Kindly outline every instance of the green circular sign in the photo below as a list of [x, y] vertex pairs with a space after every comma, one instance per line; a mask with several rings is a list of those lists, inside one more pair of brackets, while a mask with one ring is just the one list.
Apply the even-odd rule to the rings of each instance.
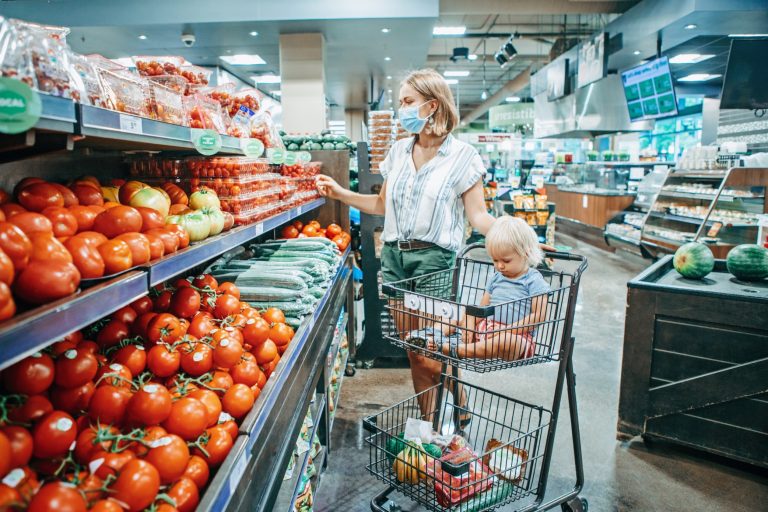
[[222, 140], [221, 136], [217, 131], [208, 129], [192, 129], [192, 142], [199, 153], [208, 156], [216, 154], [221, 150], [222, 144]]
[[307, 163], [311, 161], [312, 157], [311, 153], [307, 151], [302, 151], [298, 153], [298, 160], [303, 163]]
[[293, 165], [297, 162], [298, 158], [298, 156], [296, 152], [290, 151], [286, 151], [284, 159], [284, 163], [287, 165]]
[[267, 150], [267, 156], [271, 164], [280, 164], [284, 163], [285, 159], [285, 151], [279, 148], [271, 148]]
[[263, 142], [259, 139], [251, 138], [244, 138], [240, 140], [240, 145], [241, 149], [246, 156], [251, 157], [259, 157], [263, 154], [264, 150], [264, 146]]
[[35, 126], [43, 112], [39, 94], [23, 82], [8, 78], [0, 78], [0, 133], [13, 134], [24, 132]]

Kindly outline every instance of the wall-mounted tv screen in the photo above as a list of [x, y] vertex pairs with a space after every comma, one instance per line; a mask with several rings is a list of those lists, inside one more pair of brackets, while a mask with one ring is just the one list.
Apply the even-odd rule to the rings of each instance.
[[623, 72], [621, 76], [630, 118], [633, 121], [645, 119], [653, 119], [674, 116], [678, 113], [673, 81], [667, 57], [662, 57]]
[[765, 64], [765, 57], [768, 53], [768, 38], [744, 39], [738, 39], [732, 40], [724, 81], [720, 105], [720, 109], [768, 109], [768, 68]]
[[607, 33], [602, 33], [582, 43], [579, 48], [578, 57], [577, 87], [581, 88], [591, 83], [604, 78], [606, 73], [607, 55], [606, 49]]
[[568, 73], [568, 64], [569, 60], [565, 58], [561, 58], [555, 60], [545, 68], [547, 85], [547, 97], [548, 101], [554, 101], [568, 94], [569, 93], [567, 85]]

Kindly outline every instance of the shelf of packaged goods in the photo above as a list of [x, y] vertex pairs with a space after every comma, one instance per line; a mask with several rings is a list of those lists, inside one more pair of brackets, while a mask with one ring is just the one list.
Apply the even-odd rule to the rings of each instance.
[[41, 104], [41, 115], [35, 126], [28, 130], [14, 134], [3, 134], [0, 138], [0, 162], [7, 162], [31, 157], [46, 153], [72, 149], [77, 120], [75, 109], [75, 103], [69, 99], [44, 94], [40, 94]]
[[[84, 136], [77, 144], [83, 146], [109, 149], [128, 150], [194, 150], [191, 128], [167, 123], [120, 112], [86, 105], [78, 105], [79, 125], [79, 134]], [[222, 147], [219, 154], [242, 154], [238, 140], [231, 137], [222, 136]]]
[[41, 116], [34, 129], [71, 134], [75, 132], [75, 128], [77, 121], [75, 104], [72, 100], [64, 98], [52, 96], [47, 94], [40, 94], [42, 109]]
[[724, 194], [717, 196], [714, 194], [707, 194], [691, 193], [667, 191], [661, 190], [658, 195], [663, 197], [700, 200], [705, 201], [711, 201], [717, 198], [719, 201], [726, 202], [730, 202], [748, 200], [763, 200], [765, 196], [743, 196]]
[[305, 213], [314, 210], [324, 204], [325, 200], [321, 198], [299, 206], [259, 222], [235, 228], [229, 231], [194, 244], [182, 250], [162, 258], [147, 266], [150, 286], [154, 286], [161, 283], [206, 261], [222, 254], [264, 233], [277, 228]]
[[0, 325], [0, 368], [6, 367], [21, 359], [42, 349], [52, 342], [88, 325], [139, 298], [147, 293], [148, 289], [146, 272], [138, 270], [128, 272], [109, 281], [49, 304], [19, 314]]
[[313, 496], [316, 496], [319, 488], [319, 485], [323, 475], [325, 463], [328, 455], [328, 451], [325, 446], [321, 446], [320, 450], [314, 459], [313, 462], [316, 471], [315, 474], [310, 481], [312, 486], [313, 492]]
[[674, 251], [680, 246], [687, 242], [682, 240], [674, 240], [658, 235], [650, 233], [643, 233], [641, 240], [641, 243], [646, 243], [650, 242], [655, 244], [660, 247], [665, 249]]
[[310, 413], [313, 421], [313, 425], [309, 432], [309, 448], [306, 452], [299, 454], [290, 479], [283, 481], [275, 503], [271, 510], [278, 511], [292, 512], [299, 492], [299, 487], [302, 475], [305, 473], [309, 465], [309, 460], [312, 448], [313, 440], [321, 421], [324, 421], [323, 414], [326, 407], [326, 394], [317, 394], [315, 400], [310, 406]]
[[611, 161], [593, 160], [584, 162], [584, 164], [600, 165], [613, 166], [650, 166], [661, 165], [674, 166], [676, 162], [664, 161]]
[[[696, 225], [700, 225], [705, 220], [702, 218], [685, 216], [653, 211], [655, 212], [651, 212], [651, 217], [671, 220], [684, 223]], [[740, 228], [757, 227], [757, 224], [743, 223], [735, 223], [725, 220], [710, 218], [706, 222], [709, 224], [716, 222], [720, 222], [724, 225], [733, 228]]]
[[328, 414], [330, 414], [329, 421], [329, 433], [332, 432], [333, 426], [340, 401], [341, 391], [345, 375], [344, 371], [346, 367], [349, 357], [349, 351], [343, 356], [340, 367], [340, 371], [338, 377], [338, 385], [337, 390], [334, 397], [333, 406], [333, 411]]
[[339, 268], [323, 298], [319, 301], [313, 313], [306, 317], [263, 389], [251, 412], [243, 420], [239, 430], [246, 439], [244, 450], [230, 453], [219, 472], [229, 471], [226, 475], [219, 474], [202, 499], [197, 511], [246, 510], [271, 511], [281, 485], [284, 473], [293, 450], [292, 444], [297, 437], [312, 395], [321, 376], [321, 371], [342, 308], [345, 304], [351, 280], [351, 265], [348, 249], [342, 256]]
[[669, 174], [670, 178], [702, 179], [723, 179], [726, 175], [726, 170], [706, 170], [702, 169], [698, 170], [673, 170]]
[[605, 231], [604, 234], [605, 238], [616, 240], [623, 243], [635, 246], [640, 246], [640, 238], [633, 238], [621, 235], [607, 231]]
[[337, 356], [341, 340], [346, 332], [348, 320], [348, 314], [345, 312], [340, 318], [340, 322], [337, 324], [335, 334], [329, 350], [326, 361], [326, 387], [330, 386], [330, 380], [334, 362]]

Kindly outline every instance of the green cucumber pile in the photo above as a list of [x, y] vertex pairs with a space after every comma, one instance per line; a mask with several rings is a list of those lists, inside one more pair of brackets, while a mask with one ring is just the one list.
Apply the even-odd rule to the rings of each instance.
[[303, 151], [326, 150], [353, 150], [355, 145], [349, 138], [343, 135], [333, 135], [327, 129], [319, 134], [313, 135], [303, 135], [299, 136], [293, 135], [287, 135], [283, 132], [281, 132], [282, 141], [288, 151]]

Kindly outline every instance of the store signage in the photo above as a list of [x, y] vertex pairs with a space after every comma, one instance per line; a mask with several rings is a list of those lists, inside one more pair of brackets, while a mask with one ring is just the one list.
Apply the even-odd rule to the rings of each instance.
[[0, 133], [13, 134], [24, 132], [35, 126], [42, 113], [42, 107], [39, 94], [23, 82], [8, 78], [0, 78]]
[[[504, 128], [509, 129], [513, 129], [518, 126], [531, 125], [534, 120], [534, 103], [516, 103], [514, 104], [501, 105], [489, 108], [489, 127], [492, 129]], [[498, 139], [496, 140], [485, 140], [480, 142], [500, 142], [507, 139]]]
[[307, 151], [302, 151], [298, 153], [298, 161], [302, 163], [307, 163], [311, 161], [312, 157], [311, 153]]
[[568, 73], [569, 59], [565, 58], [558, 58], [551, 63], [542, 70], [546, 70], [547, 96], [548, 101], [553, 101], [569, 94], [568, 85]]
[[259, 139], [251, 138], [241, 138], [240, 141], [240, 147], [244, 154], [249, 157], [259, 157], [263, 154], [264, 150], [264, 146], [263, 142]]
[[292, 151], [286, 151], [284, 159], [284, 163], [287, 165], [292, 165], [296, 164], [298, 157], [297, 153]]
[[285, 159], [285, 153], [286, 153], [283, 149], [277, 148], [269, 148], [267, 151], [267, 157], [270, 164], [280, 164], [284, 163]]
[[216, 154], [221, 150], [222, 144], [222, 139], [220, 134], [216, 130], [204, 129], [192, 129], [192, 141], [194, 146], [199, 153], [208, 156]]
[[607, 56], [605, 49], [607, 38], [607, 33], [602, 33], [582, 43], [579, 48], [579, 53], [577, 79], [577, 86], [582, 87], [601, 79], [605, 76]]

